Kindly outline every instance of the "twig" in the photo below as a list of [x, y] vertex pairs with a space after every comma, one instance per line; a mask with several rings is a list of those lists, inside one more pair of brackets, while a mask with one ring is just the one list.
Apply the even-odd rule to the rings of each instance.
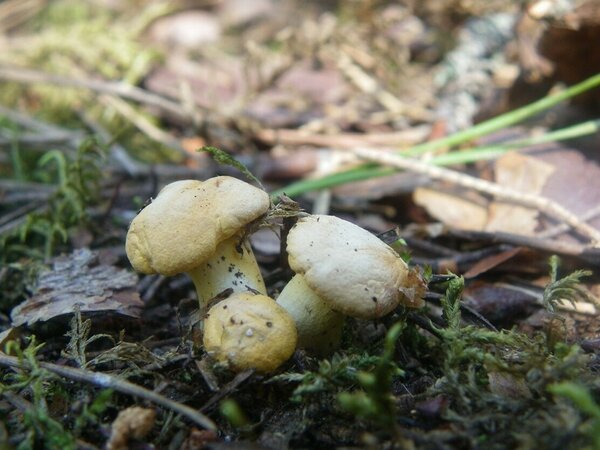
[[46, 201], [46, 203], [38, 204], [33, 208], [26, 213], [24, 213], [7, 222], [3, 223], [0, 227], [0, 236], [1, 236], [14, 230], [19, 227], [26, 222], [29, 214], [41, 214], [45, 213], [48, 209], [48, 205]]
[[82, 133], [75, 131], [62, 128], [42, 122], [27, 115], [10, 109], [0, 105], [0, 115], [9, 119], [10, 121], [20, 125], [25, 128], [35, 131], [37, 133], [23, 133], [13, 137], [0, 137], [0, 145], [11, 145], [15, 142], [30, 144], [36, 144], [57, 143], [77, 141], [82, 138]]
[[15, 143], [30, 145], [43, 145], [42, 151], [47, 151], [47, 144], [57, 144], [68, 143], [74, 140], [76, 138], [72, 134], [60, 133], [32, 134], [27, 133], [8, 138], [6, 137], [0, 137], [0, 146], [9, 146]]
[[442, 271], [449, 270], [456, 272], [462, 273], [479, 261], [485, 258], [512, 250], [515, 247], [505, 244], [501, 244], [493, 246], [487, 246], [484, 248], [472, 251], [460, 253], [450, 256], [446, 256], [439, 258], [426, 258], [415, 256], [410, 260], [415, 264], [421, 266], [429, 265], [435, 271]]
[[364, 148], [357, 147], [352, 149], [352, 153], [366, 160], [426, 175], [433, 178], [453, 183], [494, 196], [499, 199], [539, 210], [549, 216], [564, 222], [580, 233], [592, 239], [592, 245], [596, 246], [600, 245], [600, 231], [582, 221], [575, 215], [559, 204], [549, 199], [540, 196], [519, 192], [499, 185], [448, 169], [436, 166], [414, 159], [403, 157], [380, 149]]
[[11, 121], [30, 129], [40, 132], [49, 132], [56, 131], [57, 128], [44, 122], [35, 119], [27, 115], [1, 105], [0, 106], [0, 115], [7, 117]]
[[74, 88], [87, 89], [99, 93], [117, 96], [138, 102], [149, 106], [153, 106], [171, 114], [181, 120], [193, 123], [196, 119], [189, 116], [179, 103], [167, 99], [140, 88], [120, 82], [110, 82], [97, 80], [75, 79], [36, 71], [28, 69], [12, 67], [0, 67], [0, 79], [8, 80], [28, 84], [50, 84]]
[[[543, 238], [552, 238], [569, 230], [569, 226], [564, 224], [559, 224], [542, 232], [538, 234], [538, 237]], [[587, 211], [581, 215], [580, 220], [587, 222], [600, 216], [600, 205]]]
[[[186, 417], [196, 424], [204, 428], [211, 430], [216, 431], [217, 427], [213, 421], [203, 414], [188, 406], [169, 399], [155, 392], [129, 382], [104, 373], [95, 372], [83, 369], [68, 367], [46, 362], [40, 362], [39, 365], [43, 368], [66, 378], [95, 385], [104, 388], [110, 388], [127, 395], [138, 397], [154, 403], [176, 412]], [[22, 369], [29, 369], [28, 365], [17, 358], [0, 353], [0, 365]]]
[[526, 247], [552, 254], [577, 257], [596, 265], [600, 264], [600, 248], [584, 246], [580, 244], [561, 241], [554, 239], [543, 239], [533, 236], [520, 235], [504, 232], [497, 232], [475, 231], [456, 229], [451, 228], [447, 230], [447, 235], [454, 237], [471, 241], [481, 241], [483, 240], [495, 243], [504, 243], [516, 246]]
[[138, 175], [149, 173], [151, 169], [147, 164], [139, 162], [132, 158], [124, 147], [118, 143], [114, 141], [112, 137], [108, 131], [88, 114], [84, 111], [80, 111], [80, 116], [83, 121], [97, 136], [102, 143], [110, 146], [110, 157], [122, 167], [129, 175], [134, 177]]
[[212, 397], [208, 400], [202, 408], [203, 411], [205, 411], [220, 400], [233, 392], [244, 382], [248, 379], [254, 374], [254, 370], [249, 369], [239, 373], [226, 385], [222, 388]]
[[302, 145], [311, 145], [319, 147], [333, 147], [344, 148], [365, 145], [376, 146], [380, 145], [385, 146], [409, 146], [423, 141], [431, 131], [430, 125], [422, 125], [400, 131], [387, 133], [370, 133], [366, 134], [352, 133], [339, 133], [330, 135], [309, 133], [305, 130], [289, 129], [264, 129], [258, 130], [255, 134], [256, 138], [266, 143], [273, 144]]
[[201, 159], [201, 155], [195, 152], [189, 153], [182, 147], [180, 143], [175, 137], [152, 124], [149, 120], [138, 112], [126, 102], [114, 96], [103, 95], [99, 97], [101, 102], [113, 108], [133, 124], [137, 128], [150, 138], [162, 144], [167, 147], [175, 150], [179, 153], [186, 159], [190, 158], [195, 159]]
[[[25, 114], [5, 108], [0, 105], [0, 115], [7, 117], [12, 121], [28, 128], [38, 131], [38, 134], [22, 134], [18, 135], [13, 138], [4, 138], [0, 137], [0, 145], [12, 145], [14, 141], [24, 144], [30, 145], [56, 143], [68, 143], [75, 147], [79, 146], [85, 137], [85, 133], [78, 131], [66, 129], [37, 120]], [[110, 147], [110, 157], [120, 165], [129, 175], [134, 176], [151, 171], [149, 167], [132, 159], [124, 148], [117, 143], [113, 143]], [[107, 131], [84, 114], [81, 114], [83, 120], [98, 136], [106, 145], [112, 140]], [[42, 150], [47, 150], [46, 145]]]
[[[0, 228], [7, 224], [28, 214], [43, 205], [44, 202], [38, 202], [32, 202], [19, 206], [12, 211], [10, 211], [2, 216], [0, 216]], [[2, 234], [0, 231], [0, 235]]]

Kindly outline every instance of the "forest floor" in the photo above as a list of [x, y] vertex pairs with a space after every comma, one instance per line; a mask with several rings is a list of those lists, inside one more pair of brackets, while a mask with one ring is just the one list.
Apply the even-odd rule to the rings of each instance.
[[[0, 12], [0, 449], [203, 449], [369, 448], [378, 449], [600, 449], [600, 280], [596, 271], [600, 263], [600, 7], [595, 0], [554, 1], [378, 0], [328, 2], [285, 0], [126, 1], [4, 0]], [[198, 302], [192, 281], [184, 273], [171, 277], [135, 273], [126, 257], [125, 240], [130, 222], [170, 181], [203, 179], [225, 174], [260, 185], [272, 196], [270, 223], [249, 236], [269, 293], [275, 298], [292, 276], [280, 239], [293, 223], [294, 211], [338, 216], [372, 232], [397, 251], [429, 284], [423, 308], [399, 307], [378, 320], [346, 319], [342, 341], [336, 353], [318, 356], [299, 348], [276, 372], [234, 371], [205, 353], [198, 328]]]

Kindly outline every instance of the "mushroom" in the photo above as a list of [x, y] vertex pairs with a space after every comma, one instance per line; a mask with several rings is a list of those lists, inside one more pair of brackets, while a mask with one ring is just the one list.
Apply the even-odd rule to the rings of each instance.
[[333, 216], [313, 215], [299, 219], [287, 236], [287, 246], [289, 265], [296, 274], [276, 299], [293, 317], [298, 329], [300, 346], [321, 354], [330, 352], [340, 344], [343, 315], [365, 319], [380, 318], [393, 310], [401, 303], [408, 307], [422, 307], [422, 283], [393, 249], [372, 234], [356, 225]]
[[270, 205], [268, 193], [233, 177], [221, 176], [202, 181], [186, 180], [174, 182], [164, 187], [153, 202], [144, 208], [133, 220], [128, 230], [126, 242], [126, 253], [135, 270], [148, 274], [157, 273], [168, 276], [186, 272], [194, 282], [199, 299], [201, 314], [209, 300], [229, 287], [236, 291], [253, 290], [266, 294], [266, 288], [254, 255], [244, 236], [246, 225], [265, 214]]
[[204, 327], [203, 341], [206, 352], [218, 361], [226, 363], [232, 370], [239, 371], [247, 369], [253, 369], [262, 373], [272, 372], [289, 359], [295, 350], [297, 341], [297, 331], [293, 320], [283, 307], [279, 305], [272, 299], [264, 295], [256, 295], [249, 292], [238, 292], [211, 307], [206, 316]]
[[338, 347], [341, 340], [345, 316], [333, 310], [309, 286], [302, 275], [296, 274], [282, 290], [277, 299], [277, 303], [283, 307], [294, 320], [298, 333], [298, 345], [312, 353], [321, 356], [325, 356], [333, 352]]

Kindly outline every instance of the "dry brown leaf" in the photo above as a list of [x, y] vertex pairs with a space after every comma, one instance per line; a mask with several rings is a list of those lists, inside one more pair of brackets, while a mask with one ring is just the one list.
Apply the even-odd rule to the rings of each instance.
[[[554, 170], [553, 166], [543, 162], [538, 159], [517, 153], [511, 152], [498, 159], [495, 164], [495, 171], [496, 183], [507, 188], [527, 194], [539, 194]], [[529, 208], [502, 202], [491, 202], [488, 211], [488, 221], [484, 229], [486, 231], [499, 231], [525, 235], [533, 235], [538, 225], [538, 211]]]
[[143, 303], [135, 290], [137, 275], [132, 272], [99, 262], [98, 254], [86, 248], [76, 250], [70, 255], [58, 257], [52, 260], [52, 268], [39, 276], [36, 289], [32, 297], [15, 307], [10, 314], [14, 326], [29, 325], [42, 321], [46, 321], [58, 316], [73, 313], [75, 305], [79, 306], [81, 312], [112, 312], [139, 319]]
[[125, 450], [129, 449], [128, 441], [131, 439], [143, 439], [153, 428], [156, 416], [156, 411], [152, 409], [135, 406], [131, 406], [119, 412], [118, 416], [113, 423], [111, 429], [111, 435], [106, 445], [106, 450]]
[[414, 202], [427, 210], [432, 217], [454, 228], [479, 231], [484, 227], [488, 219], [488, 212], [486, 207], [474, 202], [454, 194], [426, 188], [417, 188], [413, 195]]
[[[600, 203], [600, 166], [595, 162], [587, 158], [577, 151], [567, 148], [557, 146], [555, 150], [546, 151], [535, 157], [553, 166], [555, 171], [542, 190], [542, 195], [559, 203], [566, 207], [575, 214], [582, 215], [597, 207]], [[590, 224], [600, 229], [600, 216], [589, 221]]]

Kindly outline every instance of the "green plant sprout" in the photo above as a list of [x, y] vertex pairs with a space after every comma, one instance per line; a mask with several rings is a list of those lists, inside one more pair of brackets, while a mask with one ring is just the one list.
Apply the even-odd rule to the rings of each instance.
[[99, 418], [106, 410], [110, 405], [113, 394], [113, 389], [102, 389], [88, 407], [87, 403], [83, 405], [83, 410], [75, 420], [73, 429], [75, 435], [79, 435], [84, 428], [89, 425], [96, 425], [100, 423]]
[[589, 436], [592, 443], [592, 449], [600, 449], [600, 405], [594, 399], [590, 391], [585, 387], [573, 382], [563, 382], [550, 385], [548, 391], [555, 395], [569, 399], [580, 411], [589, 417], [588, 421], [584, 422], [581, 426], [582, 432]]
[[61, 356], [74, 360], [80, 368], [86, 368], [88, 364], [86, 353], [87, 346], [97, 340], [104, 338], [108, 339], [115, 345], [114, 339], [109, 334], [98, 334], [90, 336], [92, 323], [90, 319], [83, 321], [80, 309], [76, 304], [73, 317], [70, 322], [70, 329], [65, 335], [70, 338], [69, 342], [65, 350], [61, 352]]
[[585, 289], [581, 287], [581, 278], [592, 276], [592, 272], [588, 270], [577, 270], [569, 274], [562, 278], [558, 277], [560, 258], [554, 254], [549, 260], [551, 281], [545, 287], [542, 300], [545, 308], [550, 312], [554, 312], [558, 304], [564, 301], [567, 301], [573, 304], [579, 299], [589, 299], [590, 295]]
[[0, 262], [9, 263], [16, 260], [21, 256], [28, 256], [35, 259], [47, 259], [51, 257], [58, 243], [67, 241], [69, 229], [86, 222], [88, 218], [86, 210], [92, 204], [98, 200], [99, 185], [102, 174], [100, 165], [104, 157], [104, 149], [91, 137], [83, 141], [78, 148], [74, 159], [69, 161], [63, 152], [56, 150], [47, 151], [38, 161], [38, 167], [48, 173], [48, 168], [54, 168], [55, 179], [47, 179], [56, 183], [56, 189], [47, 201], [48, 207], [42, 212], [28, 214], [24, 223], [13, 231], [0, 237]]
[[17, 450], [27, 450], [36, 448], [39, 443], [43, 443], [43, 447], [52, 450], [76, 450], [76, 441], [74, 436], [64, 428], [62, 424], [51, 417], [48, 408], [46, 397], [50, 391], [52, 382], [56, 377], [38, 365], [36, 354], [44, 344], [37, 344], [34, 336], [32, 336], [27, 347], [23, 351], [16, 341], [9, 341], [6, 345], [6, 353], [13, 353], [19, 358], [20, 362], [25, 362], [29, 369], [15, 372], [6, 376], [0, 384], [0, 394], [10, 391], [14, 392], [26, 389], [31, 393], [32, 399], [31, 407], [23, 411], [22, 422], [26, 430], [24, 440], [17, 446]]
[[249, 421], [246, 415], [242, 409], [236, 401], [232, 399], [226, 399], [221, 402], [219, 406], [219, 410], [222, 416], [233, 426], [237, 428], [241, 428], [248, 427]]
[[338, 396], [338, 402], [343, 409], [359, 417], [373, 421], [385, 429], [391, 430], [395, 427], [396, 413], [395, 400], [391, 391], [393, 378], [397, 376], [402, 376], [404, 372], [394, 362], [396, 343], [405, 328], [405, 323], [399, 322], [391, 327], [386, 335], [382, 354], [376, 361], [372, 370], [368, 372], [360, 371], [357, 375], [357, 381], [363, 390], [354, 392], [341, 392]]
[[324, 359], [320, 361], [317, 371], [308, 371], [301, 373], [286, 373], [272, 377], [269, 382], [292, 382], [300, 384], [294, 390], [291, 397], [291, 401], [298, 403], [308, 399], [312, 396], [338, 392], [339, 390], [356, 384], [359, 371], [371, 369], [376, 364], [378, 357], [369, 355], [365, 353], [361, 354], [352, 353], [348, 354], [336, 353], [329, 359]]
[[251, 181], [257, 184], [261, 189], [265, 190], [265, 189], [261, 182], [247, 167], [232, 156], [226, 152], [222, 150], [212, 146], [203, 146], [196, 151], [200, 152], [204, 152], [209, 153], [218, 164], [229, 166], [234, 168], [238, 170], [243, 174]]

